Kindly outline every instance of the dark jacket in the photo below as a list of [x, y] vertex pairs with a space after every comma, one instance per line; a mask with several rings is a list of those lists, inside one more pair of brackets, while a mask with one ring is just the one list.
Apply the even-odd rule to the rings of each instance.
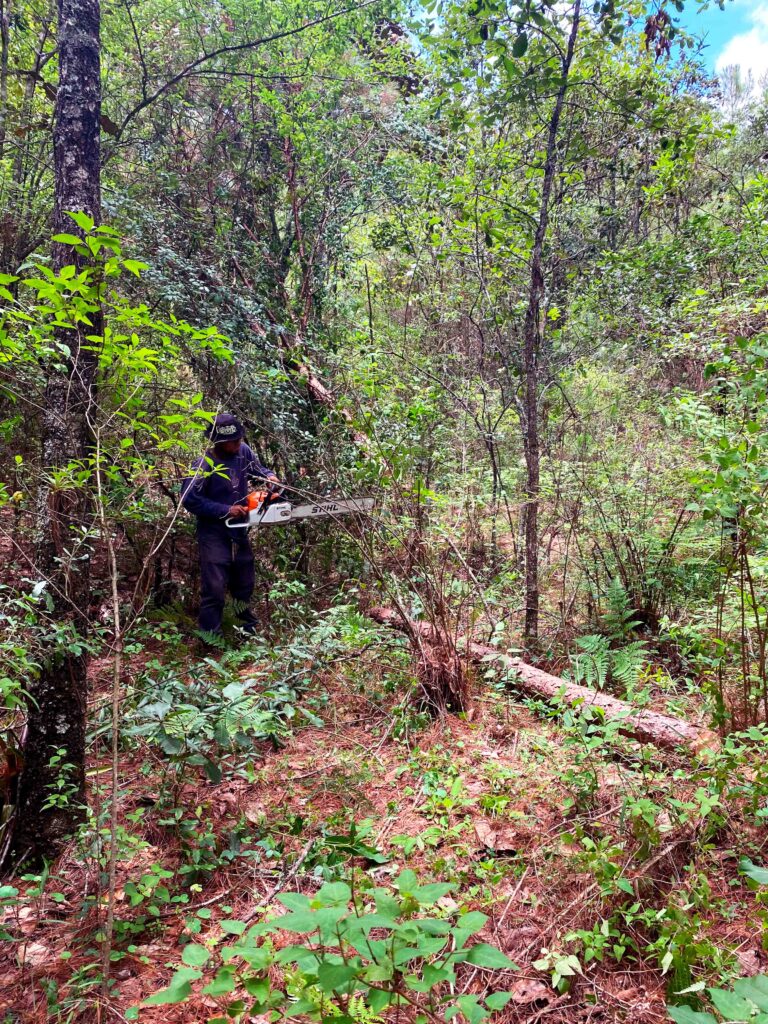
[[197, 517], [198, 532], [224, 534], [241, 543], [247, 542], [247, 531], [241, 528], [229, 530], [224, 522], [232, 505], [245, 504], [248, 491], [249, 480], [266, 478], [272, 471], [260, 464], [249, 445], [243, 443], [236, 455], [221, 456], [211, 450], [192, 467], [196, 472], [182, 483], [181, 499], [185, 508]]

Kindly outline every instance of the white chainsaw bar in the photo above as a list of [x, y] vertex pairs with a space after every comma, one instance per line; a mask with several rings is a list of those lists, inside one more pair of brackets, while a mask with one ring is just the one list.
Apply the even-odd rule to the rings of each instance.
[[340, 516], [357, 513], [362, 514], [368, 513], [374, 508], [374, 498], [356, 498], [352, 499], [331, 499], [294, 507], [288, 502], [274, 502], [250, 512], [246, 519], [240, 520], [226, 519], [226, 525], [231, 528], [243, 528], [282, 524], [298, 520]]

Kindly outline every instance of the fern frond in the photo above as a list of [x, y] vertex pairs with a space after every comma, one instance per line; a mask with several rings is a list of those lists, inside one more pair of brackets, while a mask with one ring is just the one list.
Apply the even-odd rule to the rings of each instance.
[[636, 611], [632, 606], [623, 584], [618, 577], [614, 577], [610, 582], [606, 592], [607, 611], [600, 618], [600, 628], [613, 640], [624, 638], [641, 624], [635, 617]]
[[616, 651], [612, 652], [611, 663], [611, 677], [615, 680], [622, 683], [627, 688], [635, 685], [647, 659], [647, 647], [644, 641], [635, 641]]
[[350, 999], [347, 1007], [349, 1015], [356, 1024], [384, 1024], [384, 1018], [377, 1014], [366, 1004], [365, 999], [361, 996], [352, 995]]
[[599, 634], [591, 634], [577, 639], [576, 643], [582, 652], [571, 658], [572, 670], [570, 674], [575, 683], [602, 689], [607, 681], [610, 665], [609, 639]]
[[197, 630], [196, 635], [205, 642], [206, 645], [222, 650], [227, 650], [227, 645], [226, 641], [221, 634], [202, 630]]

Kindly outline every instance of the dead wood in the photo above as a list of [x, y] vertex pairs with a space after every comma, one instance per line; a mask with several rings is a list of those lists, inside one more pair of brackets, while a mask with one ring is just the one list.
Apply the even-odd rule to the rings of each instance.
[[[715, 749], [719, 746], [719, 737], [710, 730], [671, 716], [648, 710], [635, 708], [626, 702], [601, 692], [562, 679], [490, 647], [464, 638], [458, 645], [474, 661], [496, 661], [514, 672], [514, 685], [524, 692], [549, 699], [557, 698], [571, 705], [589, 705], [600, 709], [608, 721], [621, 721], [621, 731], [642, 742], [651, 743], [662, 749], [672, 749], [683, 745], [694, 751], [706, 748]], [[429, 624], [404, 619], [396, 610], [384, 608], [374, 608], [367, 613], [374, 621], [406, 632], [410, 635], [419, 634], [427, 641], [431, 639], [433, 630]]]

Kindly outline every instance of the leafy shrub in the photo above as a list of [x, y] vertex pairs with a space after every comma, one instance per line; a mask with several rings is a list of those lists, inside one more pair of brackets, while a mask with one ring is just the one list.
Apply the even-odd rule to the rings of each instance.
[[[709, 995], [724, 1024], [764, 1024], [768, 1019], [768, 975], [758, 975], [753, 977], [736, 979], [731, 989], [707, 988]], [[669, 1017], [678, 1024], [717, 1024], [717, 1018], [711, 1013], [697, 1011], [688, 1006], [668, 1006]], [[690, 987], [686, 992], [700, 991], [705, 987], [702, 983]]]
[[227, 682], [221, 688], [204, 673], [197, 673], [188, 684], [172, 669], [164, 671], [160, 678], [148, 680], [147, 692], [127, 719], [124, 736], [141, 737], [155, 744], [174, 762], [202, 766], [211, 780], [217, 782], [221, 780], [221, 769], [215, 755], [219, 752], [250, 748], [254, 740], [271, 740], [276, 746], [287, 736], [290, 722], [298, 712], [317, 725], [318, 720], [299, 705], [299, 692], [286, 681], [270, 684], [254, 678]]
[[[202, 993], [223, 999], [226, 1016], [213, 1018], [218, 1024], [272, 1011], [322, 1021], [365, 1016], [368, 1020], [392, 1007], [410, 1006], [429, 1014], [440, 1012], [448, 1022], [459, 1013], [476, 1024], [506, 1004], [510, 995], [498, 992], [484, 997], [452, 994], [458, 964], [465, 963], [489, 969], [510, 970], [518, 969], [501, 951], [485, 943], [466, 944], [486, 924], [487, 916], [476, 911], [427, 912], [452, 890], [451, 884], [437, 883], [420, 885], [414, 872], [403, 870], [391, 888], [372, 888], [356, 892], [345, 882], [325, 883], [313, 897], [289, 892], [278, 897], [288, 913], [248, 928], [247, 921], [226, 920], [220, 924], [225, 933], [236, 936], [234, 944], [219, 949], [193, 942], [184, 947], [183, 966], [176, 971], [169, 986], [148, 998], [145, 1005], [181, 1003], [191, 996], [191, 983], [209, 976]], [[268, 937], [285, 932], [301, 938], [278, 950]], [[282, 974], [286, 990], [276, 987], [274, 982], [275, 967]]]

